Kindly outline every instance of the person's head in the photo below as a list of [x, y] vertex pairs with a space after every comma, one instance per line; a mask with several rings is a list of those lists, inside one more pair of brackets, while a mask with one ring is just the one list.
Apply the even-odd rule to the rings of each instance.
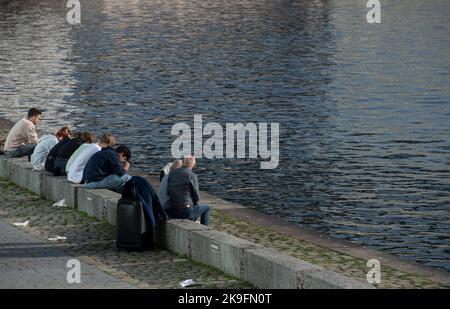
[[41, 119], [42, 112], [38, 109], [36, 108], [32, 108], [28, 111], [27, 118], [27, 119], [35, 125], [37, 125], [40, 123]]
[[71, 136], [71, 132], [69, 128], [69, 127], [66, 126], [61, 128], [56, 132], [55, 136], [57, 137], [58, 141], [60, 141], [65, 138], [67, 138]]
[[131, 153], [130, 149], [126, 146], [124, 145], [120, 145], [115, 149], [119, 156], [120, 161], [124, 162], [125, 161], [130, 161], [131, 157]]
[[170, 168], [170, 172], [171, 172], [181, 167], [183, 163], [183, 161], [179, 159], [175, 159], [177, 160], [174, 160]]
[[114, 137], [110, 134], [108, 133], [106, 133], [102, 135], [99, 142], [99, 146], [102, 148], [111, 147], [115, 146], [116, 142]]
[[194, 156], [188, 156], [183, 159], [182, 166], [188, 168], [192, 170], [196, 163], [196, 160]]
[[81, 139], [82, 139], [84, 143], [88, 143], [91, 144], [96, 142], [96, 137], [95, 133], [90, 132], [86, 131], [82, 133]]
[[75, 139], [75, 138], [82, 139], [82, 137], [83, 133], [78, 131], [74, 132], [72, 132], [71, 137]]

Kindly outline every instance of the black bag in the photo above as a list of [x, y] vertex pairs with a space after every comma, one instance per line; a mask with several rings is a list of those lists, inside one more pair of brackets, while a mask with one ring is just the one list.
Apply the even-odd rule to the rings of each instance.
[[121, 198], [118, 202], [117, 209], [117, 224], [116, 245], [117, 249], [134, 250], [142, 251], [147, 248], [153, 248], [153, 230], [147, 222], [144, 211], [144, 208], [142, 204], [136, 196], [136, 192], [132, 181], [127, 181], [124, 192]]

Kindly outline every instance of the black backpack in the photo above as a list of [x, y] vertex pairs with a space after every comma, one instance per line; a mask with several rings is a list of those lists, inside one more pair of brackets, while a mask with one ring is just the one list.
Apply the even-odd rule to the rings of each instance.
[[124, 192], [118, 202], [117, 209], [117, 224], [116, 245], [117, 249], [133, 250], [142, 251], [147, 248], [153, 248], [153, 228], [148, 223], [142, 203], [137, 197], [136, 189], [135, 188], [132, 179], [125, 184]]

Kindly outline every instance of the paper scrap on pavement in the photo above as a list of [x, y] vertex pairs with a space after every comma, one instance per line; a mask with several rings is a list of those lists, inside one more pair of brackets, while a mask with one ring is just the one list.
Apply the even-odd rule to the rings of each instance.
[[53, 204], [53, 207], [67, 207], [67, 204], [66, 206], [65, 201], [67, 200], [63, 199]]
[[29, 222], [29, 220], [26, 221], [22, 223], [14, 223], [15, 226], [19, 226], [24, 227], [28, 226]]
[[182, 287], [186, 287], [191, 286], [196, 284], [196, 282], [192, 279], [187, 279], [182, 281], [181, 280], [180, 284]]
[[56, 237], [51, 237], [47, 239], [50, 241], [66, 240], [67, 238], [68, 237], [60, 236], [56, 235]]

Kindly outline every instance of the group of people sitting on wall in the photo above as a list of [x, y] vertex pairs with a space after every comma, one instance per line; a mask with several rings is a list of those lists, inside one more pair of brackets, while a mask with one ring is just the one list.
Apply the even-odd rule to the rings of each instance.
[[95, 134], [90, 132], [73, 132], [67, 127], [60, 128], [55, 135], [43, 135], [39, 140], [36, 130], [36, 125], [40, 124], [42, 112], [34, 107], [28, 111], [27, 117], [17, 122], [10, 131], [5, 142], [4, 150], [7, 157], [14, 158], [27, 156], [35, 170], [46, 170], [56, 176], [66, 176], [69, 181], [78, 184], [85, 184], [88, 189], [109, 189], [124, 194], [128, 183], [140, 189], [138, 196], [147, 207], [146, 211], [154, 225], [155, 212], [163, 221], [170, 218], [189, 219], [194, 221], [200, 218], [200, 224], [208, 225], [210, 208], [205, 205], [199, 205], [200, 197], [197, 175], [192, 171], [196, 163], [195, 157], [191, 156], [181, 160], [177, 160], [165, 166], [160, 177], [160, 192], [156, 195], [150, 184], [140, 176], [131, 176], [128, 172], [130, 167], [131, 151], [127, 146], [123, 145], [116, 146], [116, 139], [110, 134], [103, 134], [98, 142]]

